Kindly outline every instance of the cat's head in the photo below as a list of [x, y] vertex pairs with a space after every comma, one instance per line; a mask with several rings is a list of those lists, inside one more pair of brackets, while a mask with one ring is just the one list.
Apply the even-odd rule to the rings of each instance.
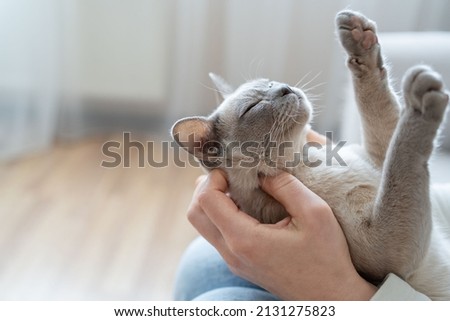
[[[259, 162], [273, 154], [273, 150], [285, 142], [290, 142], [295, 146], [304, 135], [312, 114], [312, 107], [305, 94], [299, 89], [286, 84], [266, 79], [258, 79], [247, 82], [234, 90], [220, 76], [209, 74], [222, 97], [223, 101], [209, 117], [189, 117], [177, 121], [172, 128], [172, 135], [176, 142], [199, 160], [206, 168], [227, 167], [242, 167], [242, 164], [249, 166], [263, 166]], [[268, 154], [267, 147], [271, 147]]]

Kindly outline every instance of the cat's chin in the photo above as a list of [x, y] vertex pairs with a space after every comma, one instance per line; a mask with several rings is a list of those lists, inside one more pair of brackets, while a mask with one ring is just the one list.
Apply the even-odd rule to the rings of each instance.
[[309, 124], [311, 122], [312, 114], [312, 107], [308, 100], [304, 99], [298, 99], [297, 97], [293, 97], [296, 101], [291, 102], [282, 115], [280, 115], [279, 121], [280, 125], [284, 127], [286, 132], [295, 132], [296, 135], [300, 135], [304, 130], [305, 128], [310, 129]]

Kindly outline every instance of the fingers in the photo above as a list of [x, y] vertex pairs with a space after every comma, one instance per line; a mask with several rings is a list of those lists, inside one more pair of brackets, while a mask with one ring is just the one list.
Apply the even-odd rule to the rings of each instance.
[[309, 189], [294, 176], [285, 172], [280, 172], [277, 176], [269, 177], [265, 177], [261, 179], [261, 187], [269, 194], [284, 206], [288, 213], [294, 218], [302, 220], [308, 219], [308, 215], [314, 215], [319, 210], [326, 209], [328, 211], [329, 207], [325, 201]]
[[201, 207], [198, 200], [200, 194], [204, 191], [206, 185], [207, 175], [203, 175], [196, 179], [196, 187], [191, 203], [188, 208], [187, 217], [190, 222], [198, 231], [201, 235], [211, 243], [214, 243], [223, 239], [218, 229], [214, 225], [204, 212]]
[[196, 187], [202, 183], [207, 177], [207, 175], [201, 175], [196, 179], [195, 183]]
[[234, 265], [238, 260], [233, 251], [236, 247], [237, 242], [241, 242], [243, 233], [251, 234], [251, 226], [259, 223], [254, 219], [239, 210], [235, 204], [225, 193], [228, 188], [228, 186], [225, 174], [219, 170], [214, 170], [206, 177], [198, 179], [198, 185], [194, 193], [193, 200], [189, 208], [187, 216], [191, 223], [204, 238], [216, 248], [228, 264]]
[[225, 193], [227, 190], [228, 186], [225, 175], [222, 171], [215, 170], [210, 173], [206, 182], [205, 183], [205, 191], [199, 195], [199, 202], [201, 207], [211, 221], [221, 233], [224, 239], [235, 237], [237, 235], [242, 235], [247, 232], [253, 227], [259, 223], [258, 221], [245, 213], [239, 210], [235, 203]]

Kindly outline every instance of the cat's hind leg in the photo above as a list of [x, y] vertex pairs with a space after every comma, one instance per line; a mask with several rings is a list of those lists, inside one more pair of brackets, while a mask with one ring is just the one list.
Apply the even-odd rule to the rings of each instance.
[[355, 96], [361, 117], [363, 130], [363, 144], [369, 156], [376, 166], [381, 168], [384, 160], [387, 148], [398, 120], [399, 112], [399, 102], [389, 83], [388, 71], [383, 61], [377, 36], [375, 23], [358, 12], [347, 10], [337, 14], [336, 21], [336, 26], [340, 41], [348, 55], [347, 64], [351, 72]]
[[401, 113], [400, 119], [388, 149], [383, 169], [380, 187], [375, 202], [374, 215], [370, 221], [374, 233], [373, 238], [378, 240], [383, 252], [378, 254], [389, 264], [388, 271], [397, 273], [405, 279], [412, 273], [424, 256], [428, 247], [431, 228], [431, 212], [429, 194], [429, 183], [428, 163], [433, 147], [433, 142], [447, 106], [449, 97], [444, 90], [443, 82], [439, 74], [425, 66], [417, 66], [410, 69], [405, 75], [403, 81], [403, 90], [405, 106]]

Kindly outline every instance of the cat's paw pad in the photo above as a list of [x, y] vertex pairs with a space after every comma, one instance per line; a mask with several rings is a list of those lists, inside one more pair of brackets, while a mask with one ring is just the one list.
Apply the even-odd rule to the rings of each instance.
[[378, 39], [376, 33], [376, 27], [375, 23], [367, 18], [363, 15], [357, 12], [346, 10], [338, 13], [336, 17], [336, 25], [341, 43], [350, 56], [364, 56], [375, 50], [378, 45]]
[[441, 76], [436, 72], [427, 66], [420, 65], [411, 68], [406, 72], [403, 81], [403, 91], [406, 107], [412, 108], [424, 115], [427, 119], [438, 121], [442, 120], [449, 98], [448, 94], [444, 91], [444, 84]]

